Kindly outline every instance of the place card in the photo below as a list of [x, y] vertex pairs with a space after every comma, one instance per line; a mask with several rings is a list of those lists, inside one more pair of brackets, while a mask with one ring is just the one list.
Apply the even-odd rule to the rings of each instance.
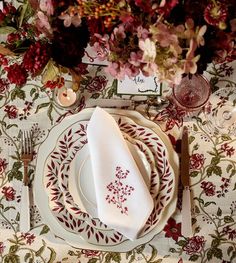
[[157, 95], [155, 96], [160, 96], [162, 92], [162, 83], [158, 81], [158, 77], [146, 77], [142, 74], [140, 74], [135, 77], [131, 78], [127, 77], [126, 76], [124, 80], [118, 80], [117, 90], [117, 94], [128, 95], [135, 95], [150, 96]]
[[[103, 61], [98, 59], [99, 55], [91, 46], [88, 46], [85, 50], [84, 57], [82, 58], [82, 62], [86, 64], [88, 64], [100, 66], [100, 65], [103, 66], [107, 66], [108, 64], [107, 60], [105, 60]], [[102, 52], [106, 53], [107, 51], [105, 50]]]

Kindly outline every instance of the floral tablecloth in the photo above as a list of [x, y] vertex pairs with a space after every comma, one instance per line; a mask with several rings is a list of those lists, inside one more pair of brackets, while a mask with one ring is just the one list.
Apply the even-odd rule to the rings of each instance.
[[[132, 250], [125, 253], [96, 251], [75, 248], [68, 245], [62, 240], [56, 238], [42, 219], [37, 208], [32, 200], [31, 213], [32, 230], [27, 233], [19, 232], [19, 214], [23, 168], [20, 159], [20, 130], [27, 128], [32, 129], [35, 153], [34, 160], [30, 166], [31, 190], [34, 182], [34, 174], [38, 148], [44, 140], [52, 127], [69, 115], [76, 113], [86, 107], [91, 99], [111, 98], [121, 99], [115, 94], [116, 88], [116, 82], [104, 73], [103, 67], [95, 66], [88, 66], [82, 80], [80, 89], [81, 95], [78, 107], [71, 110], [60, 109], [53, 100], [52, 90], [43, 88], [39, 79], [29, 83], [22, 88], [9, 85], [5, 76], [1, 74], [0, 83], [0, 196], [0, 262], [87, 262], [91, 263], [100, 262], [147, 262], [151, 263], [192, 261], [199, 262], [236, 262], [236, 169], [236, 138], [228, 135], [214, 135], [207, 125], [203, 113], [189, 114], [175, 106], [172, 102], [171, 97], [162, 105], [156, 104], [155, 100], [149, 99], [149, 104], [145, 104], [141, 101], [134, 104], [135, 110], [139, 111], [158, 124], [169, 137], [176, 151], [179, 152], [182, 128], [184, 124], [188, 126], [190, 132], [191, 174], [191, 189], [194, 209], [193, 214], [193, 220], [194, 236], [190, 238], [182, 237], [181, 232], [181, 185], [178, 186], [179, 196], [176, 211], [168, 221], [163, 231], [154, 237], [149, 243], [141, 245]], [[224, 65], [211, 67], [206, 74], [214, 89], [236, 85], [236, 64]]]

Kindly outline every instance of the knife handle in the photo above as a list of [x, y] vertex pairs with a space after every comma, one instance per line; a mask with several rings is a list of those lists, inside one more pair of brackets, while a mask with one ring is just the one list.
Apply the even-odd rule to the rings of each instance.
[[30, 213], [29, 196], [29, 190], [28, 186], [23, 184], [22, 186], [21, 199], [20, 217], [20, 221], [19, 228], [20, 226], [20, 231], [25, 233], [29, 231], [30, 229]]
[[191, 209], [191, 205], [190, 188], [187, 186], [185, 186], [183, 190], [182, 201], [182, 221], [181, 234], [185, 237], [192, 237], [193, 235], [192, 222]]

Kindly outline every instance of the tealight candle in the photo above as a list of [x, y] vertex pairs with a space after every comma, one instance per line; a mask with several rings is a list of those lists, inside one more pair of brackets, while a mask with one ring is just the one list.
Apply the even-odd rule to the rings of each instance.
[[74, 92], [71, 88], [61, 87], [63, 88], [58, 89], [57, 96], [58, 104], [59, 104], [63, 107], [69, 107], [73, 105], [76, 101], [77, 100], [77, 96], [76, 92]]

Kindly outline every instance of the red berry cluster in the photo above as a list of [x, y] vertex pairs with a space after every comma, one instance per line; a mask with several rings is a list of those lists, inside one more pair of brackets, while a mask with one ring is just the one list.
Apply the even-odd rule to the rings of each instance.
[[50, 80], [46, 82], [45, 87], [48, 88], [52, 89], [59, 88], [63, 87], [65, 84], [64, 78], [62, 77], [57, 78], [54, 82], [53, 79], [51, 82]]
[[48, 50], [48, 46], [39, 41], [37, 41], [29, 47], [29, 48], [24, 55], [23, 60], [22, 66], [30, 73], [33, 75], [36, 75], [44, 68], [48, 61], [50, 57]]
[[19, 65], [16, 63], [15, 63], [11, 65], [5, 68], [5, 69], [8, 73], [7, 72], [7, 77], [10, 82], [10, 83], [14, 84], [21, 85], [25, 84], [27, 79], [27, 73], [25, 69], [20, 65]]

